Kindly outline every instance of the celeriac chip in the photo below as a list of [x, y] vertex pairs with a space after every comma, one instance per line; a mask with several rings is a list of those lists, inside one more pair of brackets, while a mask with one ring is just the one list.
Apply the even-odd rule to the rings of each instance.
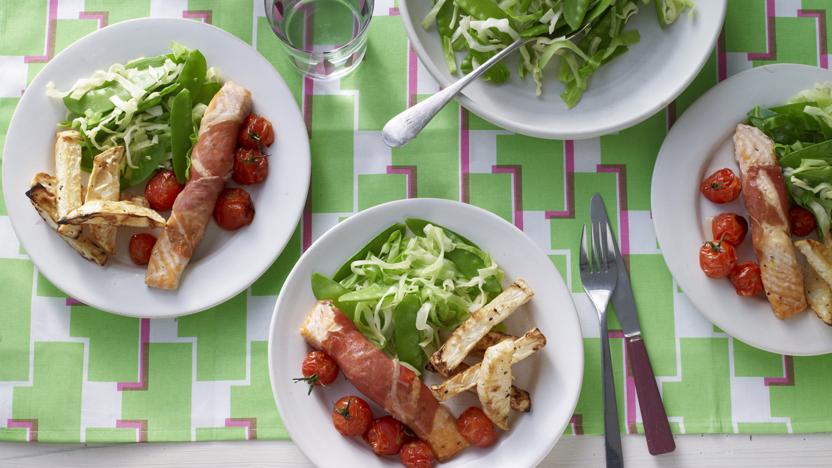
[[[431, 386], [432, 392], [437, 399], [441, 401], [447, 400], [458, 394], [475, 386], [479, 378], [481, 363], [478, 363], [457, 374], [440, 384]], [[514, 355], [512, 357], [512, 364], [519, 362], [545, 346], [547, 338], [535, 327], [513, 342], [515, 349]]]
[[128, 201], [116, 201], [94, 200], [86, 203], [69, 213], [66, 217], [59, 220], [59, 224], [82, 225], [80, 224], [123, 226], [153, 228], [165, 226], [165, 219], [155, 211]]
[[[828, 325], [832, 325], [832, 290], [829, 285], [819, 275], [817, 271], [810, 265], [805, 256], [801, 254], [797, 258], [802, 271], [804, 280], [804, 291], [810, 307], [822, 321]], [[820, 263], [816, 258], [816, 263]], [[811, 249], [810, 245], [807, 249]]]
[[512, 285], [507, 288], [489, 303], [476, 311], [458, 327], [454, 331], [449, 339], [431, 357], [430, 361], [434, 368], [442, 375], [449, 375], [452, 370], [458, 366], [480, 340], [496, 325], [500, 323], [513, 313], [516, 309], [530, 300], [534, 293], [522, 279], [517, 279]]
[[[58, 219], [65, 217], [68, 213], [82, 205], [81, 170], [81, 135], [76, 131], [62, 131], [57, 134], [55, 146], [56, 188], [56, 206]], [[58, 232], [63, 236], [77, 239], [81, 233], [81, 226], [62, 226], [58, 226]]]
[[[57, 219], [57, 204], [55, 192], [56, 188], [56, 183], [55, 178], [44, 173], [40, 173], [35, 176], [31, 189], [25, 193], [45, 223], [57, 232], [58, 228]], [[80, 236], [77, 240], [70, 237], [61, 236], [69, 245], [85, 258], [99, 265], [105, 264], [108, 258], [107, 253], [93, 242]]]
[[825, 245], [817, 241], [810, 239], [805, 240], [797, 240], [794, 244], [798, 251], [804, 255], [808, 262], [817, 273], [828, 285], [832, 286], [832, 250]]
[[[121, 145], [100, 153], [95, 157], [86, 192], [85, 202], [97, 200], [107, 200], [114, 201], [119, 200], [120, 191], [119, 171], [124, 149]], [[117, 232], [117, 226], [93, 224], [88, 227], [92, 240], [110, 255], [115, 251]]]
[[510, 407], [510, 391], [512, 379], [511, 365], [513, 356], [515, 352], [514, 342], [506, 340], [488, 348], [485, 352], [476, 384], [478, 396], [482, 406], [482, 410], [496, 426], [503, 430], [508, 430], [508, 418]]

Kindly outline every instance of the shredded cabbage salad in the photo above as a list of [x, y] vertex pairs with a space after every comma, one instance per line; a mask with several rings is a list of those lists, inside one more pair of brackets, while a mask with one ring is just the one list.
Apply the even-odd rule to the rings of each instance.
[[[451, 73], [467, 73], [519, 38], [527, 40], [519, 50], [520, 56], [517, 73], [522, 80], [531, 74], [538, 96], [542, 93], [544, 72], [551, 63], [559, 63], [558, 78], [565, 85], [561, 97], [570, 109], [576, 105], [587, 88], [590, 76], [604, 64], [625, 52], [641, 38], [637, 30], [623, 30], [629, 19], [639, 11], [637, 0], [434, 0], [433, 6], [422, 22], [423, 28], [430, 29], [435, 26], [439, 34], [446, 61]], [[660, 25], [665, 27], [673, 23], [683, 11], [694, 8], [692, 0], [653, 0]], [[483, 78], [494, 83], [502, 83], [508, 80], [510, 73], [506, 64], [498, 63], [485, 73]], [[462, 63], [458, 63], [457, 52], [464, 53]]]
[[90, 77], [78, 80], [69, 90], [59, 92], [50, 81], [45, 92], [49, 97], [61, 99], [68, 111], [67, 119], [59, 126], [77, 130], [82, 136], [82, 169], [91, 170], [94, 155], [113, 147], [122, 145], [126, 148], [121, 170], [123, 186], [131, 186], [143, 182], [160, 166], [171, 166], [171, 139], [183, 136], [171, 134], [171, 104], [174, 98], [187, 89], [191, 99], [189, 119], [191, 134], [183, 137], [195, 139], [195, 134], [210, 99], [219, 90], [221, 83], [214, 69], [208, 68], [201, 53], [174, 42], [170, 54], [135, 59], [125, 64], [115, 63], [107, 69], [94, 72]]
[[[442, 334], [452, 331], [473, 312], [486, 304], [501, 291], [503, 272], [490, 255], [456, 233], [422, 220], [407, 219], [407, 227], [398, 224], [384, 232], [349, 261], [330, 279], [317, 274], [312, 277], [312, 289], [318, 299], [332, 299], [341, 310], [351, 318], [358, 328], [370, 341], [419, 373], [427, 359], [441, 344]], [[418, 350], [408, 349], [406, 344], [396, 340], [418, 343]]]
[[768, 135], [775, 143], [775, 149], [782, 167], [786, 186], [791, 199], [797, 204], [811, 211], [817, 220], [818, 232], [821, 239], [832, 241], [829, 230], [832, 223], [832, 82], [817, 84], [812, 88], [803, 91], [784, 105], [768, 108], [756, 107], [748, 112], [748, 123], [758, 128]]

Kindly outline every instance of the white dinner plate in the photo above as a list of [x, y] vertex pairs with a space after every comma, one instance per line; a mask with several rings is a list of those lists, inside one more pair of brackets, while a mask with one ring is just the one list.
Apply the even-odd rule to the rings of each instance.
[[[641, 11], [628, 23], [627, 29], [637, 29], [641, 36], [640, 42], [630, 47], [629, 51], [600, 68], [590, 79], [589, 86], [582, 99], [572, 110], [568, 109], [559, 96], [563, 88], [551, 66], [545, 73], [543, 96], [536, 95], [533, 79], [519, 80], [516, 70], [517, 56], [512, 56], [506, 59], [512, 74], [510, 81], [502, 85], [493, 85], [481, 79], [467, 86], [457, 99], [462, 105], [492, 123], [515, 132], [543, 138], [562, 139], [583, 139], [614, 132], [639, 123], [673, 101], [693, 80], [711, 54], [723, 24], [727, 0], [697, 0], [693, 15], [682, 14], [674, 24], [663, 30], [658, 23], [653, 3], [636, 2]], [[433, 3], [428, 0], [401, 0], [400, 5], [401, 15], [410, 41], [418, 56], [434, 79], [443, 87], [459, 78], [449, 73], [436, 28], [426, 31], [420, 24]]]
[[[546, 254], [526, 235], [496, 215], [476, 207], [452, 201], [432, 199], [414, 199], [387, 203], [354, 215], [324, 234], [301, 258], [289, 275], [277, 301], [271, 324], [269, 344], [269, 365], [272, 387], [282, 419], [293, 440], [316, 465], [322, 467], [360, 466], [365, 467], [400, 466], [399, 458], [378, 458], [362, 440], [344, 438], [333, 428], [330, 415], [334, 401], [343, 396], [357, 393], [356, 389], [340, 375], [333, 385], [317, 389], [308, 397], [305, 383], [293, 383], [292, 378], [299, 377], [302, 359], [310, 348], [298, 332], [303, 319], [316, 303], [310, 285], [310, 274], [317, 272], [329, 275], [378, 233], [407, 217], [423, 218], [456, 231], [489, 252], [506, 273], [506, 283], [522, 276], [536, 293], [531, 301], [506, 320], [510, 333], [519, 334], [538, 326], [547, 338], [547, 345], [540, 352], [513, 366], [517, 385], [528, 390], [532, 401], [532, 412], [512, 415], [510, 432], [501, 433], [497, 445], [487, 449], [468, 448], [442, 467], [504, 466], [528, 467], [536, 465], [551, 449], [563, 432], [572, 415], [580, 392], [583, 370], [583, 349], [580, 326], [570, 293]], [[447, 402], [456, 416], [465, 408], [478, 403], [475, 395], [465, 393]], [[375, 418], [383, 414], [377, 406], [373, 406]]]
[[[816, 83], [832, 80], [832, 71], [803, 65], [779, 64], [756, 68], [735, 75], [710, 90], [693, 104], [674, 125], [662, 145], [653, 173], [651, 198], [653, 219], [658, 240], [667, 265], [680, 287], [702, 314], [727, 333], [752, 346], [772, 352], [793, 355], [814, 355], [832, 352], [832, 327], [826, 326], [811, 310], [783, 321], [777, 320], [765, 298], [746, 298], [737, 296], [729, 280], [710, 280], [700, 270], [697, 253], [703, 242], [712, 238], [709, 220], [721, 212], [733, 212], [747, 216], [741, 197], [730, 204], [718, 205], [707, 200], [699, 193], [699, 184], [703, 178], [720, 168], [727, 167], [740, 174], [734, 158], [732, 138], [736, 125], [745, 120], [747, 112], [755, 106], [772, 106], [784, 103], [802, 90], [811, 87]], [[752, 250], [749, 234], [738, 251], [740, 260], [757, 260]]]
[[[28, 86], [12, 118], [3, 155], [3, 191], [9, 216], [17, 236], [26, 252], [41, 272], [62, 291], [86, 304], [117, 314], [145, 317], [167, 317], [193, 313], [218, 304], [245, 289], [273, 263], [291, 237], [304, 206], [310, 178], [310, 159], [306, 128], [293, 96], [273, 66], [253, 48], [231, 34], [211, 25], [181, 19], [140, 19], [115, 24], [91, 34], [74, 43], [51, 60]], [[86, 77], [117, 62], [124, 63], [134, 58], [168, 53], [172, 40], [200, 50], [206, 57], [208, 65], [216, 68], [223, 80], [233, 80], [252, 91], [254, 111], [272, 121], [276, 134], [275, 144], [269, 149], [270, 174], [264, 183], [249, 187], [256, 211], [253, 223], [235, 232], [222, 231], [212, 220], [176, 292], [148, 288], [144, 283], [145, 268], [132, 264], [125, 252], [129, 232], [119, 233], [119, 255], [101, 267], [83, 259], [51, 230], [40, 218], [25, 195], [34, 174], [41, 171], [55, 174], [53, 149], [58, 123], [64, 119], [66, 111], [61, 101], [46, 97], [46, 84], [51, 81], [61, 90], [69, 89], [77, 79]]]

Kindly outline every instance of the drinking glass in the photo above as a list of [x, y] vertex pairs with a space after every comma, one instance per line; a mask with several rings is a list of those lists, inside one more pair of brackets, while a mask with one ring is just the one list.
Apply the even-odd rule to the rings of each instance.
[[266, 13], [272, 29], [287, 51], [290, 62], [304, 75], [317, 79], [334, 79], [346, 75], [359, 65], [366, 51], [367, 33], [374, 6], [373, 0], [264, 0]]

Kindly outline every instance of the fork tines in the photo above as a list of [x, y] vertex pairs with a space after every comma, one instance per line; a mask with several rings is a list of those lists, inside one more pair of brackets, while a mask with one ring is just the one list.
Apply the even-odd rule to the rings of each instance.
[[607, 271], [616, 261], [616, 256], [613, 244], [612, 236], [610, 227], [603, 221], [596, 220], [591, 223], [591, 233], [592, 252], [588, 251], [586, 236], [586, 225], [583, 224], [580, 243], [579, 262], [581, 268], [590, 272], [596, 272]]

